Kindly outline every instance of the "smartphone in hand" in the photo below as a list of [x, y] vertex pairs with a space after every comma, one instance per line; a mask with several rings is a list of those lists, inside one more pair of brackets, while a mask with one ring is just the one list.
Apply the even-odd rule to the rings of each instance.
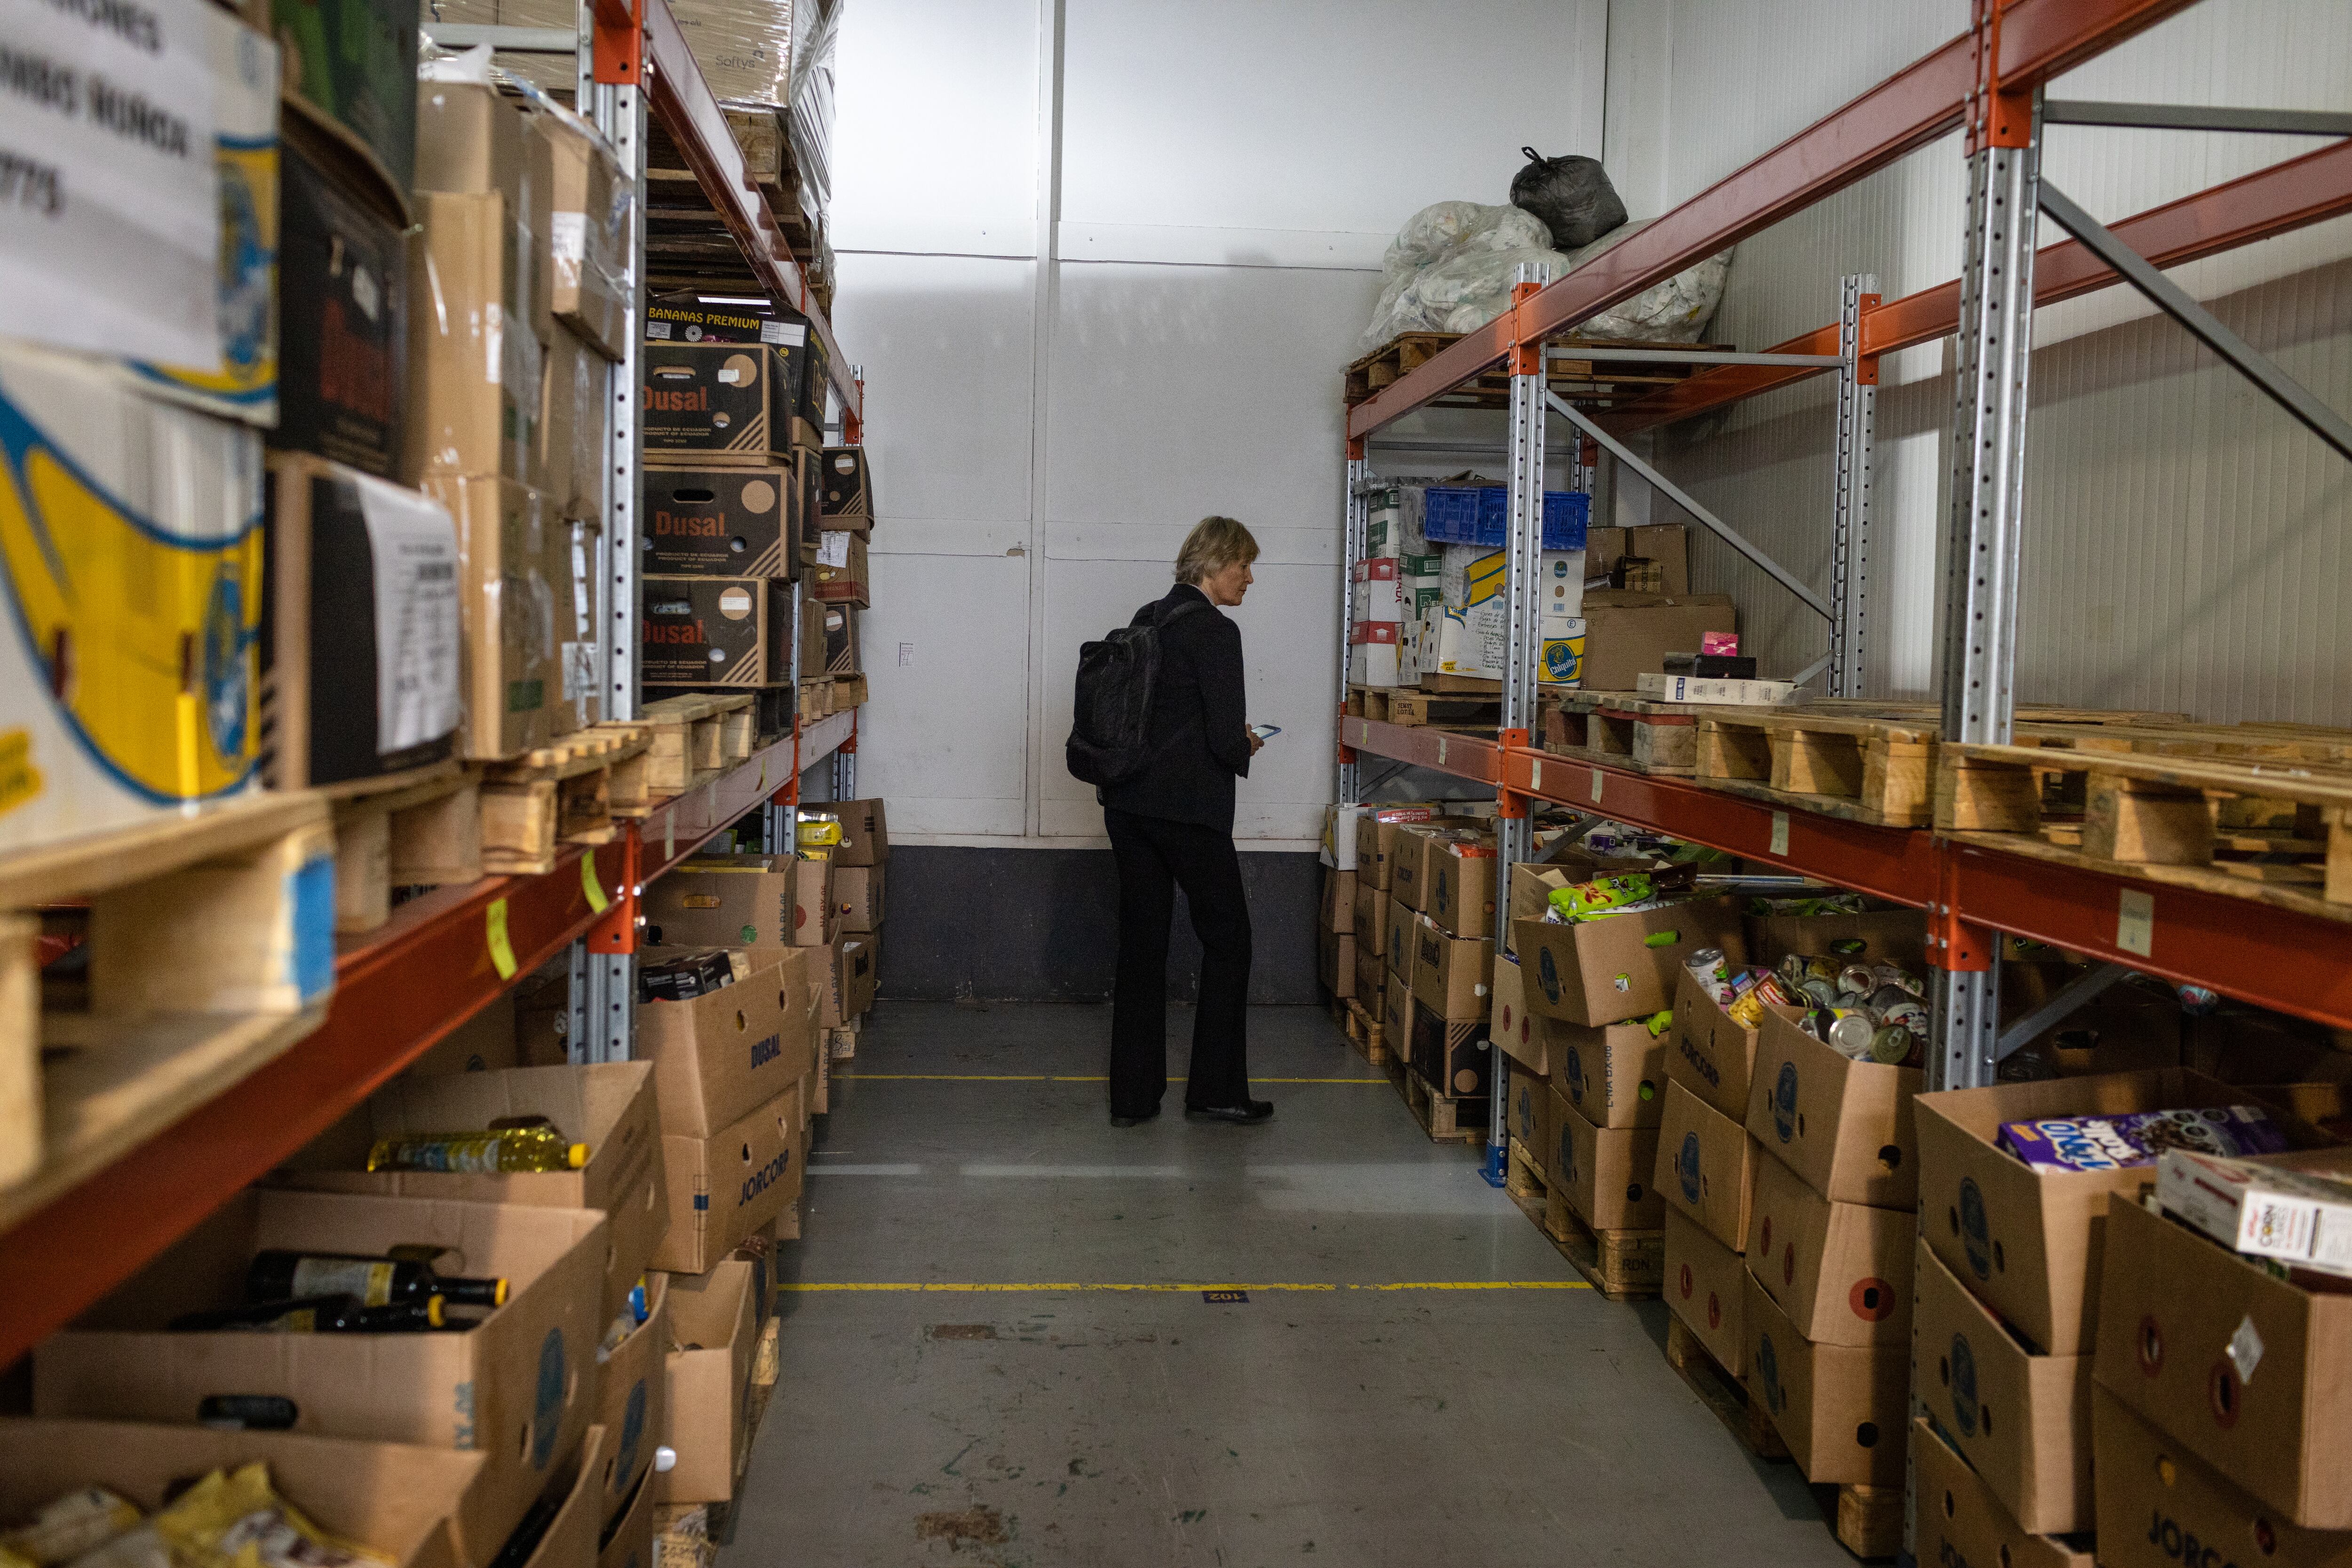
[[1281, 727], [1274, 725], [1254, 724], [1248, 727], [1251, 734], [1262, 742], [1281, 732]]

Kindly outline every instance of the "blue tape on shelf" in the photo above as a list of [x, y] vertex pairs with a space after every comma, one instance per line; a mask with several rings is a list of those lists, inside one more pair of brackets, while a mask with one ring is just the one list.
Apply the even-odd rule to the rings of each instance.
[[322, 856], [306, 861], [286, 879], [290, 910], [290, 975], [301, 1002], [305, 1005], [329, 994], [333, 987], [335, 954], [334, 935], [335, 913], [334, 863], [331, 857]]
[[[1507, 535], [1507, 491], [1502, 487], [1432, 487], [1425, 491], [1423, 535], [1432, 543], [1456, 543], [1500, 549], [1506, 542]], [[1591, 501], [1587, 492], [1546, 492], [1544, 498], [1542, 550], [1571, 551], [1586, 549]]]

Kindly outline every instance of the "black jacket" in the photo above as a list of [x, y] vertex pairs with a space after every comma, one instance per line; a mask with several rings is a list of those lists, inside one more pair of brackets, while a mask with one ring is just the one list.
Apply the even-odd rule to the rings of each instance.
[[1139, 625], [1188, 602], [1202, 606], [1166, 624], [1160, 637], [1160, 661], [1146, 730], [1150, 761], [1132, 779], [1097, 791], [1103, 805], [1136, 815], [1204, 826], [1230, 832], [1234, 818], [1234, 778], [1247, 774], [1251, 751], [1245, 711], [1242, 642], [1239, 629], [1195, 586], [1180, 583], [1161, 600], [1140, 607], [1130, 625]]

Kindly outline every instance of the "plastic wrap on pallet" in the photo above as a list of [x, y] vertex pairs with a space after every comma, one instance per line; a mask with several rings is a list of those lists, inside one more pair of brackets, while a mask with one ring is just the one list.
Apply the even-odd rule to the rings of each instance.
[[814, 221], [829, 209], [831, 138], [834, 122], [835, 41], [843, 0], [808, 0], [796, 17], [790, 69], [788, 126], [795, 161], [801, 174], [801, 199], [805, 215]]

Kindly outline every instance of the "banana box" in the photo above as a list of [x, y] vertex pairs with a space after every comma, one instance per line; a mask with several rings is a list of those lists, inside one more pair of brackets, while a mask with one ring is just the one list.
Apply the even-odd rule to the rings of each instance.
[[277, 279], [279, 226], [279, 52], [273, 41], [215, 7], [205, 6], [205, 15], [213, 92], [214, 147], [220, 218], [216, 306], [220, 343], [220, 360], [208, 367], [134, 363], [130, 368], [142, 383], [160, 395], [259, 426], [274, 426], [278, 418]]
[[257, 663], [263, 564], [261, 440], [256, 432], [135, 393], [105, 365], [17, 347], [0, 347], [0, 554], [11, 625], [0, 637], [0, 849], [38, 845], [133, 822], [161, 810], [240, 793], [252, 782], [257, 721]]

